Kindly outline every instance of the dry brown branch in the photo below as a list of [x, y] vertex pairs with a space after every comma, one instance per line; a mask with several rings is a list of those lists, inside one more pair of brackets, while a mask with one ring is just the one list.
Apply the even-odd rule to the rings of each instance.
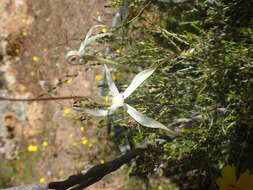
[[54, 182], [46, 183], [40, 183], [27, 185], [19, 186], [3, 189], [4, 190], [46, 190], [50, 189], [61, 190], [68, 190], [66, 189], [75, 190], [81, 190], [97, 182], [103, 178], [105, 176], [115, 171], [128, 162], [137, 156], [143, 153], [146, 149], [144, 148], [138, 148], [130, 151], [118, 158], [109, 162], [102, 164], [97, 165], [91, 168], [84, 174], [80, 173], [80, 174], [70, 176], [67, 180]]

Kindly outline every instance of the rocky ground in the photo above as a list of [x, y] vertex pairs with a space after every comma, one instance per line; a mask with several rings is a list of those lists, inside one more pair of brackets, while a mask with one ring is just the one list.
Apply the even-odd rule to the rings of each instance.
[[[43, 96], [85, 96], [97, 94], [97, 85], [96, 76], [100, 71], [100, 67], [78, 66], [69, 65], [64, 58], [67, 52], [78, 47], [80, 43], [79, 39], [84, 36], [92, 25], [101, 23], [111, 25], [115, 10], [104, 7], [110, 4], [110, 0], [42, 0], [38, 1], [28, 0], [1, 0], [0, 5], [0, 92], [1, 96], [16, 98], [25, 98]], [[0, 102], [0, 152], [1, 156], [13, 163], [17, 164], [17, 176], [20, 175], [24, 180], [11, 179], [15, 183], [20, 184], [29, 182], [48, 181], [63, 179], [75, 172], [116, 157], [113, 155], [107, 156], [106, 150], [107, 138], [105, 130], [97, 129], [93, 120], [85, 120], [81, 122], [75, 118], [79, 117], [70, 110], [73, 101], [60, 100], [48, 102]], [[87, 189], [123, 189], [128, 186], [122, 169], [107, 177], [102, 181]], [[26, 181], [22, 175], [29, 168], [28, 176]], [[19, 153], [26, 154], [24, 161]], [[30, 162], [29, 158], [33, 158]]]

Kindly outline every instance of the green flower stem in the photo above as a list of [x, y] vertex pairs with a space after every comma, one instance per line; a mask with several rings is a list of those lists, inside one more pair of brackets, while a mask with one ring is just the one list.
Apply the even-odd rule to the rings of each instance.
[[97, 57], [93, 55], [85, 54], [81, 57], [84, 59], [90, 61], [96, 61], [103, 64], [107, 64], [117, 66], [118, 66], [120, 65], [116, 62], [106, 59]]

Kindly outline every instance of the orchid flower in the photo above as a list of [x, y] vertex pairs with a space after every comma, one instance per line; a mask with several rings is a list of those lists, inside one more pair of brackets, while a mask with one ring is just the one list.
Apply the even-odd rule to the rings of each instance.
[[68, 52], [65, 58], [68, 62], [72, 62], [78, 60], [80, 61], [78, 62], [83, 62], [82, 57], [85, 52], [86, 47], [96, 40], [102, 38], [106, 36], [109, 36], [113, 34], [111, 33], [106, 33], [98, 34], [94, 36], [91, 36], [93, 32], [94, 29], [100, 27], [107, 27], [104, 25], [96, 25], [92, 27], [91, 27], [87, 34], [86, 35], [84, 40], [81, 44], [78, 50], [73, 50]]
[[73, 108], [78, 111], [79, 111], [95, 116], [107, 116], [117, 112], [115, 111], [121, 107], [123, 107], [130, 116], [140, 124], [147, 127], [154, 128], [158, 128], [166, 130], [173, 134], [179, 135], [177, 133], [169, 129], [161, 123], [139, 112], [134, 108], [126, 103], [125, 104], [125, 99], [129, 97], [148, 77], [152, 75], [152, 73], [157, 69], [155, 68], [146, 69], [135, 76], [131, 83], [124, 92], [119, 92], [119, 91], [116, 86], [106, 65], [104, 65], [106, 74], [107, 81], [109, 88], [109, 94], [112, 96], [110, 105], [111, 104], [109, 108], [105, 110], [101, 109], [94, 110], [85, 108]]

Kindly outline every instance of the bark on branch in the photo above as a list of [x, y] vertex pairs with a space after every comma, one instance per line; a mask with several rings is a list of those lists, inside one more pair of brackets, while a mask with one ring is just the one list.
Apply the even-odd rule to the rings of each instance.
[[41, 183], [28, 185], [20, 186], [4, 189], [2, 190], [46, 190], [50, 189], [61, 190], [68, 190], [66, 189], [75, 190], [81, 190], [97, 182], [110, 173], [117, 170], [118, 169], [123, 165], [129, 162], [130, 160], [143, 153], [146, 149], [142, 148], [138, 148], [130, 151], [124, 155], [116, 159], [106, 163], [97, 165], [88, 170], [85, 174], [80, 173], [80, 174], [70, 176], [67, 180], [55, 182], [45, 183]]

